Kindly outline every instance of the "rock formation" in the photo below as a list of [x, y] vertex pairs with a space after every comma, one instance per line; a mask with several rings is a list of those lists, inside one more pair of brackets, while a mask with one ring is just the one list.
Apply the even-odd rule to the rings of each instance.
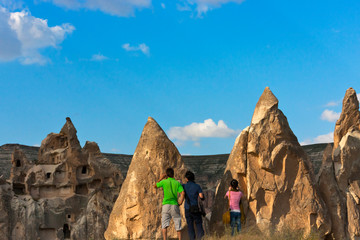
[[247, 146], [248, 132], [249, 128], [247, 126], [240, 134], [237, 138], [235, 142], [234, 146], [231, 152], [225, 169], [224, 174], [216, 190], [216, 194], [210, 221], [210, 229], [218, 234], [222, 234], [225, 230], [224, 226], [222, 222], [222, 214], [228, 210], [228, 205], [227, 200], [224, 200], [224, 197], [230, 185], [230, 181], [235, 178], [239, 181], [239, 186], [241, 190], [245, 195], [247, 194], [246, 177], [246, 170]]
[[334, 134], [334, 148], [331, 155], [331, 150], [326, 151], [324, 155], [324, 161], [319, 174], [318, 182], [324, 199], [330, 212], [333, 221], [332, 228], [332, 237], [335, 239], [360, 239], [360, 164], [360, 119], [359, 104], [355, 90], [350, 87], [346, 92], [343, 102], [342, 112], [339, 119], [336, 123]]
[[308, 233], [313, 230], [320, 232], [322, 236], [329, 234], [331, 223], [327, 211], [315, 185], [314, 176], [307, 156], [299, 144], [296, 137], [291, 130], [285, 116], [278, 108], [278, 101], [269, 88], [266, 87], [255, 108], [250, 127], [244, 130], [237, 139], [228, 161], [224, 176], [217, 189], [215, 204], [211, 220], [212, 230], [222, 231], [219, 228], [224, 208], [227, 204], [223, 198], [229, 186], [229, 180], [233, 178], [238, 179], [247, 199], [248, 207], [246, 211], [246, 225], [255, 226], [261, 230], [278, 229], [285, 227], [295, 229], [300, 229]]
[[[2, 187], [2, 191], [7, 193], [1, 195], [0, 208], [1, 215], [8, 215], [8, 221], [6, 226], [2, 225], [0, 230], [8, 233], [9, 239], [42, 239], [103, 239], [103, 234], [106, 229], [109, 215], [123, 180], [121, 173], [110, 161], [103, 156], [95, 142], [86, 142], [85, 147], [81, 147], [76, 135], [76, 130], [69, 117], [59, 134], [51, 133], [42, 141], [37, 162], [29, 162], [24, 153], [18, 149], [15, 149], [12, 158], [12, 167], [9, 181], [11, 185], [12, 191], [5, 191], [6, 187]], [[5, 205], [9, 208], [1, 207]]]
[[344, 200], [340, 196], [340, 190], [336, 181], [334, 171], [334, 165], [332, 159], [332, 147], [330, 144], [324, 152], [323, 162], [318, 176], [318, 182], [320, 193], [329, 211], [329, 214], [331, 218], [332, 226], [331, 233], [332, 231], [331, 237], [339, 240], [347, 238], [346, 229], [346, 219], [345, 204]]
[[[165, 172], [166, 168], [171, 167], [175, 169], [175, 179], [183, 179], [186, 170], [180, 154], [174, 144], [168, 138], [165, 133], [153, 118], [149, 117], [141, 135], [140, 139], [132, 159], [127, 175], [112, 211], [108, 227], [105, 233], [106, 240], [119, 239], [146, 239], [161, 238], [161, 222], [162, 190], [153, 188], [155, 182], [157, 181], [161, 174]], [[168, 233], [169, 237], [176, 237], [176, 233], [171, 222]]]
[[336, 123], [335, 127], [334, 136], [334, 149], [336, 149], [341, 140], [346, 134], [351, 127], [355, 127], [356, 129], [360, 130], [360, 123], [359, 102], [355, 91], [353, 88], [349, 88], [346, 92], [345, 96], [343, 100], [342, 112], [339, 118]]

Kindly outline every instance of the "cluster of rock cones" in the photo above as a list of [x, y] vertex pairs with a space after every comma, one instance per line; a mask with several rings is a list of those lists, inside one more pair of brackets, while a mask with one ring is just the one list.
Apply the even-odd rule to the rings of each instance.
[[[153, 188], [153, 184], [167, 167], [174, 167], [176, 179], [183, 181], [186, 167], [178, 150], [154, 119], [149, 117], [140, 138], [125, 179], [117, 169], [101, 153], [96, 143], [88, 142], [81, 148], [74, 127], [69, 118], [59, 134], [51, 134], [42, 142], [37, 163], [28, 161], [22, 152], [17, 150], [13, 153], [11, 178], [6, 182], [2, 181], [0, 187], [0, 234], [8, 239], [133, 239], [152, 239], [161, 238], [161, 212], [162, 192]], [[245, 205], [246, 227], [255, 227], [262, 231], [270, 229], [279, 230], [286, 228], [303, 231], [305, 235], [314, 231], [318, 233], [322, 239], [360, 239], [360, 120], [359, 103], [355, 91], [351, 88], [346, 91], [341, 115], [335, 126], [333, 145], [329, 144], [324, 154], [323, 162], [319, 174], [315, 176], [311, 163], [289, 126], [287, 119], [278, 107], [278, 100], [267, 87], [258, 101], [249, 127], [245, 128], [237, 138], [228, 160], [224, 174], [217, 188], [212, 211], [208, 215], [207, 230], [219, 233], [223, 233], [222, 215], [226, 210], [227, 205], [223, 197], [231, 179], [236, 178], [246, 196]], [[175, 228], [171, 225], [169, 231], [169, 237], [176, 237]]]
[[[249, 127], [245, 128], [237, 138], [228, 160], [224, 175], [217, 188], [208, 230], [221, 234], [224, 229], [222, 222], [222, 214], [227, 210], [224, 195], [229, 186], [230, 179], [238, 179], [246, 197], [245, 206], [246, 226], [253, 226], [264, 232], [269, 229], [280, 230], [284, 228], [304, 231], [305, 235], [315, 231], [324, 239], [360, 239], [360, 205], [360, 122], [359, 103], [355, 91], [351, 88], [347, 90], [343, 103], [343, 109], [334, 131], [334, 148], [330, 143], [327, 148], [319, 175], [315, 176], [311, 163], [289, 126], [287, 119], [278, 106], [278, 100], [267, 87], [258, 101]], [[130, 166], [128, 174], [113, 209], [105, 235], [105, 239], [147, 239], [160, 238], [160, 222], [161, 194], [150, 187], [161, 171], [170, 166], [177, 172], [177, 179], [182, 179], [185, 168], [177, 149], [154, 120], [149, 118], [141, 137]], [[172, 237], [176, 236], [173, 228]]]

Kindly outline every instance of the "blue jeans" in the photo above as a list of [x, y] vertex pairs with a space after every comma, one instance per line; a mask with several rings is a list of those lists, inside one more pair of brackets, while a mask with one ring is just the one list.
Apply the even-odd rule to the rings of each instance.
[[[202, 218], [201, 214], [194, 214], [189, 212], [189, 210], [185, 210], [185, 215], [188, 226], [188, 232], [190, 240], [199, 239], [201, 239], [204, 235], [204, 231], [202, 225]], [[196, 228], [197, 237], [195, 233], [194, 223], [195, 223], [197, 230]]]
[[231, 230], [231, 235], [234, 236], [235, 231], [235, 227], [237, 224], [237, 231], [239, 234], [241, 227], [241, 213], [239, 212], [230, 212], [230, 223], [232, 231]]

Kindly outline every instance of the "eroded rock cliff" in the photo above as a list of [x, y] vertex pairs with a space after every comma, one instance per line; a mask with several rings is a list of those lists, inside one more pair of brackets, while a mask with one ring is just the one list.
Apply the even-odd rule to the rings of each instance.
[[21, 239], [39, 239], [43, 240], [56, 239], [104, 239], [103, 234], [107, 226], [109, 216], [123, 180], [121, 173], [110, 161], [103, 156], [95, 142], [86, 142], [85, 147], [81, 147], [76, 135], [76, 130], [69, 117], [65, 124], [59, 134], [51, 133], [44, 139], [40, 147], [37, 161], [29, 161], [24, 153], [20, 149], [15, 149], [12, 155], [12, 165], [9, 183], [9, 187], [1, 185], [2, 192], [0, 208], [1, 216], [9, 216], [6, 225], [2, 225], [1, 231], [7, 232], [8, 238], [14, 240]]

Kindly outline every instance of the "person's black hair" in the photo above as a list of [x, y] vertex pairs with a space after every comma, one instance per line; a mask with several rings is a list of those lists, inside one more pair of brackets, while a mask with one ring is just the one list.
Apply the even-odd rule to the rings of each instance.
[[174, 176], [174, 169], [172, 168], [167, 168], [166, 171], [166, 175], [169, 177], [173, 178]]
[[185, 176], [188, 180], [189, 181], [195, 181], [195, 176], [193, 172], [189, 171], [188, 170], [185, 174]]
[[236, 190], [238, 186], [238, 181], [236, 179], [232, 179], [234, 180], [231, 180], [230, 184], [233, 189]]

